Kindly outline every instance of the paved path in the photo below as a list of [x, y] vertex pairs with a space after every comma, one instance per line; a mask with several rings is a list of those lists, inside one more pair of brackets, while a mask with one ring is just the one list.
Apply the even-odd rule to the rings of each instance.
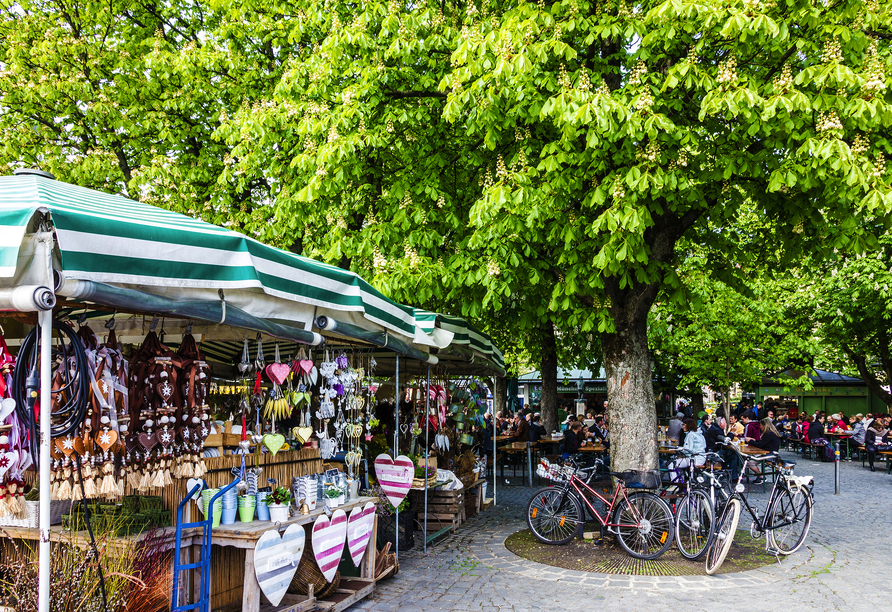
[[[618, 576], [559, 569], [523, 560], [504, 548], [504, 540], [510, 534], [526, 528], [523, 513], [532, 489], [521, 487], [499, 487], [499, 505], [466, 522], [456, 533], [430, 548], [426, 556], [418, 549], [401, 553], [401, 572], [394, 578], [380, 583], [374, 596], [351, 609], [406, 612], [448, 610], [480, 612], [550, 610], [640, 610], [644, 611], [714, 610], [727, 607], [737, 612], [763, 612], [775, 610], [833, 610], [872, 611], [889, 607], [892, 596], [888, 578], [892, 569], [892, 541], [888, 522], [892, 505], [892, 479], [884, 470], [871, 473], [858, 462], [842, 462], [842, 494], [833, 496], [833, 465], [798, 458], [797, 475], [815, 475], [815, 517], [806, 543], [797, 553], [773, 565], [745, 572], [715, 576], [671, 577]], [[750, 520], [743, 514], [740, 525], [748, 527]], [[747, 497], [766, 501], [767, 494]], [[740, 530], [738, 537], [750, 537]]]

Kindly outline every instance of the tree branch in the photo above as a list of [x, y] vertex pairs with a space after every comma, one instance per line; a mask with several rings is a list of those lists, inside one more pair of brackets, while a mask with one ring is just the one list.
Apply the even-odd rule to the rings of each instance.
[[441, 92], [415, 91], [388, 91], [383, 93], [392, 99], [416, 98], [446, 98], [448, 94]]

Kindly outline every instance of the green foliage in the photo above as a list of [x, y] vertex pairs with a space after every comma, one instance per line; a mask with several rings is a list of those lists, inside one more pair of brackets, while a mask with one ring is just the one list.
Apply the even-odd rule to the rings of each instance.
[[874, 393], [888, 403], [892, 403], [892, 396], [885, 387], [892, 378], [892, 340], [887, 330], [892, 316], [892, 237], [886, 234], [880, 238], [876, 249], [862, 255], [850, 255], [839, 253], [833, 258], [801, 272], [802, 292], [797, 295], [797, 303], [804, 319], [814, 326], [816, 338], [823, 343], [826, 350], [820, 355], [821, 365], [829, 369], [848, 373], [863, 378]]
[[[43, 161], [63, 179], [109, 188], [230, 225], [263, 241], [362, 272], [389, 298], [484, 321], [527, 343], [534, 362], [542, 326], [551, 320], [568, 346], [599, 333], [603, 347], [642, 327], [654, 300], [683, 305], [690, 295], [677, 275], [680, 243], [704, 247], [711, 274], [731, 285], [747, 283], [738, 265], [753, 257], [738, 226], [745, 215], [761, 219], [763, 248], [778, 249], [778, 266], [790, 266], [815, 249], [863, 252], [874, 248], [892, 204], [886, 158], [891, 152], [889, 2], [819, 4], [810, 0], [716, 0], [503, 2], [386, 2], [217, 0], [211, 4], [164, 5], [30, 4], [11, 6], [2, 14], [2, 100], [0, 164]], [[649, 410], [652, 403], [644, 396], [632, 411]], [[857, 222], [875, 214], [878, 229]]]
[[[791, 303], [800, 288], [796, 278], [785, 277], [773, 281], [766, 270], [751, 272], [746, 295], [710, 278], [704, 259], [695, 257], [688, 260], [683, 268], [682, 279], [695, 307], [683, 310], [670, 303], [660, 303], [651, 312], [649, 334], [654, 360], [659, 364], [657, 369], [666, 373], [675, 380], [678, 389], [697, 390], [706, 385], [723, 391], [728, 400], [727, 390], [736, 382], [746, 386], [759, 384], [763, 377], [809, 360], [817, 350], [808, 327], [797, 315], [796, 309]], [[805, 377], [789, 384], [810, 386], [810, 380]]]

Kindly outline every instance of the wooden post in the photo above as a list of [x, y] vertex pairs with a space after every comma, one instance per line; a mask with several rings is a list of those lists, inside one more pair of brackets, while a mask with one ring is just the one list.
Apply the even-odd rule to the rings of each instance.
[[242, 612], [258, 612], [260, 607], [260, 598], [261, 594], [255, 571], [254, 562], [254, 548], [245, 548], [245, 570], [243, 588], [243, 595]]
[[361, 571], [361, 577], [374, 581], [376, 577], [375, 574], [375, 567], [377, 552], [377, 536], [378, 516], [376, 514], [365, 556], [365, 563], [362, 564]]

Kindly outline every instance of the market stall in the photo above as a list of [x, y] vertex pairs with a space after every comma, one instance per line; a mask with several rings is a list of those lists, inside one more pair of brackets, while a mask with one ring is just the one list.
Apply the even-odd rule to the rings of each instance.
[[[0, 178], [0, 310], [4, 311], [3, 389], [0, 521], [22, 521], [16, 537], [39, 541], [39, 610], [48, 610], [49, 585], [48, 568], [54, 507], [67, 501], [69, 526], [78, 507], [113, 524], [123, 538], [140, 538], [130, 533], [171, 524], [177, 505], [197, 487], [211, 492], [239, 474], [240, 490], [216, 503], [189, 502], [190, 509], [218, 521], [205, 554], [217, 547], [249, 550], [233, 541], [258, 543], [268, 533], [287, 532], [291, 525], [318, 525], [325, 511], [306, 507], [325, 502], [336, 515], [338, 504], [352, 510], [368, 502], [357, 491], [361, 468], [376, 457], [367, 454], [384, 384], [392, 379], [392, 456], [400, 454], [400, 434], [419, 425], [400, 418], [401, 393], [409, 377], [427, 399], [425, 429], [446, 430], [436, 385], [430, 382], [431, 366], [478, 375], [503, 374], [500, 354], [489, 340], [458, 319], [421, 311], [388, 300], [353, 273], [269, 247], [240, 234], [161, 209], [56, 181], [38, 170]], [[205, 607], [238, 603], [252, 610], [259, 606], [259, 573], [246, 570], [238, 587], [209, 591]], [[262, 507], [281, 487], [295, 500], [282, 521], [260, 521]], [[178, 555], [195, 547], [195, 533], [184, 530], [173, 541]], [[354, 561], [367, 576], [375, 554], [373, 545]], [[302, 556], [295, 550], [278, 561], [296, 569]], [[23, 499], [28, 489], [39, 492], [37, 503]], [[27, 513], [37, 506], [39, 529]], [[324, 471], [322, 461], [335, 461], [339, 465]], [[232, 518], [243, 513], [248, 529]], [[237, 356], [223, 349], [240, 345]]]

